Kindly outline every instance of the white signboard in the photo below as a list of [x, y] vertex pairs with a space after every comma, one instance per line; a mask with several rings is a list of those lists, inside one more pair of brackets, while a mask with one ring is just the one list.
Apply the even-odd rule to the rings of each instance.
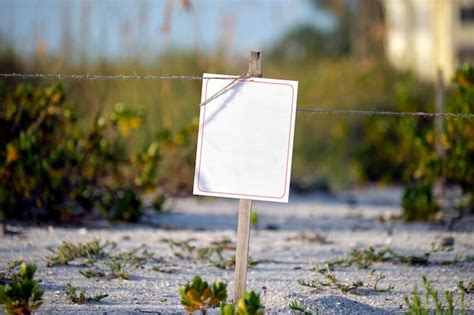
[[298, 82], [261, 78], [244, 78], [236, 80], [227, 75], [204, 74], [202, 89], [199, 130], [194, 185], [194, 194], [199, 195], [280, 202], [288, 202], [297, 98]]

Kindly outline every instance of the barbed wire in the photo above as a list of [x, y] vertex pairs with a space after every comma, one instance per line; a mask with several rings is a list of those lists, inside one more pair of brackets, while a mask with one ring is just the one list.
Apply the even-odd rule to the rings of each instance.
[[428, 112], [403, 112], [387, 111], [365, 110], [356, 110], [334, 109], [305, 108], [298, 108], [297, 111], [300, 112], [305, 112], [323, 114], [355, 115], [372, 116], [404, 116], [427, 117], [442, 117], [452, 119], [474, 119], [474, 113], [450, 113]]
[[[7, 78], [32, 79], [41, 79], [72, 80], [82, 81], [87, 80], [93, 81], [98, 80], [201, 80], [205, 79], [201, 76], [187, 75], [140, 75], [136, 74], [126, 75], [95, 75], [87, 73], [88, 74], [69, 74], [59, 73], [55, 74], [47, 73], [0, 73], [0, 77]], [[235, 76], [223, 77], [206, 77], [206, 79], [235, 79]]]
[[[231, 79], [235, 80], [237, 76], [227, 76], [209, 77], [203, 78], [202, 76], [190, 75], [139, 75], [135, 73], [130, 75], [92, 75], [88, 73], [84, 74], [69, 74], [59, 73], [55, 74], [49, 73], [0, 73], [0, 78], [36, 79], [76, 80], [79, 81], [88, 80], [92, 81], [101, 80], [196, 80], [201, 81], [205, 79], [222, 79], [227, 80]], [[388, 111], [366, 110], [334, 109], [308, 108], [298, 108], [296, 112], [303, 112], [319, 114], [353, 115], [364, 116], [393, 116], [432, 117], [441, 117], [449, 119], [474, 119], [474, 113], [450, 113], [428, 112], [404, 112]], [[237, 78], [239, 80], [242, 76]]]

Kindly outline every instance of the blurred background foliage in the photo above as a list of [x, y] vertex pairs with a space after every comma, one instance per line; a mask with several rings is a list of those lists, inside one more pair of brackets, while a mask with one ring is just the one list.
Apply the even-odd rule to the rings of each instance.
[[[138, 81], [64, 81], [59, 83], [37, 80], [2, 79], [0, 91], [0, 205], [4, 218], [70, 221], [88, 214], [101, 215], [114, 220], [138, 221], [143, 206], [150, 206], [160, 210], [167, 196], [189, 196], [192, 189], [201, 82], [188, 80]], [[443, 141], [447, 153], [444, 159], [437, 157], [434, 147], [435, 136], [432, 118], [342, 116], [299, 113], [297, 117], [291, 187], [298, 193], [317, 189], [332, 193], [370, 183], [407, 185], [403, 203], [406, 220], [430, 219], [440, 209], [433, 197], [433, 183], [442, 176], [448, 184], [461, 187], [463, 194], [459, 207], [473, 211], [473, 176], [474, 128], [469, 120], [448, 120]], [[330, 11], [338, 22], [332, 30], [322, 30], [310, 24], [296, 25], [275, 42], [264, 54], [264, 77], [299, 80], [298, 108], [323, 108], [413, 111], [434, 111], [434, 88], [432, 83], [420, 81], [413, 74], [396, 71], [386, 62], [383, 50], [384, 17], [380, 1], [340, 1], [308, 0], [314, 9]], [[104, 58], [71, 60], [68, 56], [66, 44], [61, 54], [46, 54], [40, 49], [27, 58], [16, 52], [4, 37], [0, 51], [0, 73], [20, 72], [164, 75], [199, 75], [205, 72], [237, 74], [247, 71], [246, 56], [228, 57], [223, 46], [213, 52], [173, 49], [164, 52], [146, 62], [134, 54], [118, 60]], [[473, 112], [473, 82], [472, 67], [459, 71], [455, 79], [456, 87], [448, 90], [448, 112]], [[181, 1], [181, 10], [189, 10], [190, 1]], [[142, 201], [149, 194], [153, 200], [144, 205]]]

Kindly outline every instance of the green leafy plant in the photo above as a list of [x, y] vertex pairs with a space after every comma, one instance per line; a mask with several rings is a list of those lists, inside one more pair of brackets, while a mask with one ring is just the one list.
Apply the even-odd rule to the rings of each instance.
[[235, 315], [235, 304], [233, 303], [226, 304], [224, 301], [220, 306], [220, 311], [221, 315]]
[[261, 302], [259, 294], [253, 291], [248, 292], [246, 291], [239, 300], [237, 304], [237, 309], [236, 304], [232, 303], [227, 304], [226, 302], [221, 303], [220, 310], [222, 315], [264, 315], [264, 308], [265, 308]]
[[24, 262], [21, 260], [17, 260], [8, 263], [5, 269], [5, 271], [0, 272], [0, 285], [3, 285], [8, 283], [6, 282], [10, 282], [13, 274], [16, 268], [22, 264]]
[[253, 291], [249, 291], [251, 292], [244, 292], [244, 293], [242, 297], [238, 302], [237, 314], [241, 315], [263, 315], [264, 313], [264, 307], [260, 299], [260, 295]]
[[68, 303], [75, 304], [84, 304], [90, 302], [98, 302], [107, 297], [108, 297], [108, 294], [102, 293], [94, 295], [88, 295], [86, 290], [82, 287], [77, 293], [78, 289], [69, 284], [69, 282], [63, 290], [66, 296]]
[[202, 280], [200, 276], [195, 276], [192, 282], [185, 285], [184, 287], [179, 289], [179, 291], [181, 298], [181, 303], [187, 312], [192, 313], [196, 311], [201, 311], [202, 315], [206, 313], [206, 309], [216, 306], [227, 299], [227, 285], [219, 281], [215, 282], [210, 286], [207, 282]]
[[7, 280], [8, 284], [0, 285], [0, 304], [3, 304], [3, 310], [8, 314], [30, 314], [38, 310], [41, 305], [42, 305], [43, 301], [42, 297], [44, 292], [40, 289], [38, 281], [33, 279], [37, 268], [35, 264], [29, 264], [21, 263], [19, 266], [19, 272], [12, 275], [11, 280]]
[[[447, 291], [444, 292], [444, 298], [447, 305], [444, 305], [440, 298], [439, 294], [432, 286], [428, 279], [424, 275], [422, 278], [423, 287], [426, 291], [425, 297], [425, 301], [423, 302], [419, 295], [418, 291], [418, 287], [415, 283], [411, 296], [405, 296], [404, 300], [408, 308], [407, 314], [412, 315], [427, 315], [432, 313], [430, 306], [431, 303], [434, 304], [436, 314], [445, 315], [453, 315], [454, 311], [453, 292]], [[461, 298], [460, 313], [465, 315], [464, 294], [465, 294], [463, 290], [461, 290]]]

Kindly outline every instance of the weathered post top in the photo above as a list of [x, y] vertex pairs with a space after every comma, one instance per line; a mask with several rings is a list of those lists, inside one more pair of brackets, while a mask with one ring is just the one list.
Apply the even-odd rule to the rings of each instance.
[[262, 77], [262, 61], [261, 63], [262, 56], [261, 52], [250, 51], [249, 62], [249, 75], [251, 76], [258, 77]]

